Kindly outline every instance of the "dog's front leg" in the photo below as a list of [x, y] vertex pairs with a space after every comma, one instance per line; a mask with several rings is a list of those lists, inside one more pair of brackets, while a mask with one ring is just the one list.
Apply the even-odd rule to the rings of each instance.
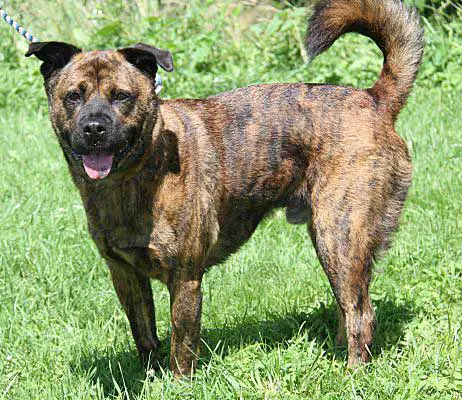
[[130, 323], [132, 333], [142, 362], [145, 367], [151, 366], [156, 360], [156, 353], [160, 343], [157, 334], [156, 327], [154, 306], [150, 279], [140, 274], [128, 265], [121, 264], [113, 262], [108, 262], [114, 287]]
[[201, 287], [201, 279], [186, 279], [182, 277], [175, 277], [169, 285], [172, 326], [170, 362], [170, 368], [175, 377], [188, 376], [195, 370], [199, 351], [200, 331], [202, 298]]

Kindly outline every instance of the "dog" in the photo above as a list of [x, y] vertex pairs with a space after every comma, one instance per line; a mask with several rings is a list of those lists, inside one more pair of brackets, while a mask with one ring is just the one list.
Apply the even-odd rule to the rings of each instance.
[[127, 315], [140, 357], [145, 363], [154, 358], [159, 347], [150, 279], [158, 279], [168, 286], [170, 297], [172, 330], [171, 339], [170, 368], [176, 377], [191, 374], [196, 366], [199, 349], [202, 295], [201, 282], [207, 268], [222, 262], [248, 240], [261, 220], [274, 208], [285, 208], [288, 223], [305, 224], [338, 304], [339, 312], [338, 344], [348, 344], [348, 367], [368, 361], [376, 318], [369, 295], [372, 265], [377, 256], [390, 245], [411, 182], [412, 168], [407, 146], [394, 130], [394, 124], [410, 93], [423, 56], [423, 33], [417, 13], [397, 0], [324, 0], [316, 4], [305, 41], [310, 59], [329, 48], [338, 37], [349, 32], [361, 33], [372, 39], [384, 53], [383, 69], [374, 87], [364, 90], [338, 86], [300, 83], [255, 85], [201, 99], [179, 99], [163, 101], [155, 93], [155, 78], [159, 67], [166, 71], [173, 71], [172, 53], [143, 43], [112, 51], [83, 51], [74, 45], [58, 42], [31, 43], [26, 56], [34, 55], [41, 60], [52, 125], [84, 205], [90, 234], [108, 266], [117, 295]]

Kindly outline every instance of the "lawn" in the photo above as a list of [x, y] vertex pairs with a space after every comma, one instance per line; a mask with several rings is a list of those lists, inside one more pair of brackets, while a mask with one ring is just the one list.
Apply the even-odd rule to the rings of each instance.
[[[414, 165], [414, 179], [396, 241], [386, 256], [376, 264], [371, 294], [379, 323], [371, 363], [353, 372], [346, 371], [346, 351], [335, 347], [336, 309], [328, 282], [316, 258], [305, 227], [287, 225], [282, 209], [263, 222], [251, 240], [224, 264], [211, 270], [204, 279], [203, 338], [201, 361], [193, 382], [175, 381], [165, 368], [146, 378], [139, 365], [128, 323], [114, 292], [107, 269], [87, 233], [85, 215], [50, 126], [44, 100], [37, 63], [18, 61], [21, 68], [1, 66], [0, 132], [0, 398], [15, 399], [337, 399], [462, 399], [462, 135], [461, 90], [450, 71], [460, 71], [457, 59], [442, 66], [435, 62], [439, 50], [445, 57], [461, 47], [447, 32], [429, 27], [429, 54], [417, 87], [400, 117], [396, 128], [409, 145]], [[238, 73], [235, 65], [185, 67], [185, 51], [180, 53], [178, 73], [167, 77], [164, 96], [200, 95], [255, 82], [293, 80], [320, 81], [327, 73], [329, 64], [337, 71], [343, 67], [347, 76], [331, 76], [331, 81], [366, 85], [381, 61], [371, 45], [361, 41], [356, 53], [348, 54], [341, 46], [348, 42], [351, 50], [359, 39], [349, 37], [308, 68], [293, 53], [289, 62], [300, 66], [295, 72], [286, 71], [284, 65], [270, 69], [282, 56], [272, 59], [268, 50], [257, 49], [252, 53], [235, 55], [244, 58]], [[153, 286], [163, 358], [162, 364], [166, 369], [170, 330], [167, 289], [155, 282]], [[296, 9], [279, 11], [272, 22], [288, 13], [301, 20], [304, 13]], [[259, 76], [258, 51], [264, 51], [265, 73]], [[0, 38], [16, 42], [0, 25]], [[208, 37], [200, 37], [198, 43], [207, 45]], [[348, 67], [354, 54], [362, 56]], [[204, 82], [197, 68], [204, 68]], [[365, 71], [363, 76], [354, 75], [354, 71]], [[220, 71], [220, 81], [212, 79]]]

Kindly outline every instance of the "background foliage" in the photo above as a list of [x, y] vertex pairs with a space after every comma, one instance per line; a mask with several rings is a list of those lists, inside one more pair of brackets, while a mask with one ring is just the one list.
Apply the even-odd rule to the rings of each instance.
[[[33, 6], [17, 0], [5, 2], [5, 9], [42, 40], [68, 41], [85, 49], [102, 49], [118, 47], [141, 41], [172, 50], [177, 71], [165, 78], [168, 97], [198, 97], [251, 83], [277, 81], [307, 81], [364, 86], [370, 85], [376, 77], [382, 62], [379, 52], [367, 39], [356, 36], [340, 40], [329, 53], [329, 57], [319, 57], [308, 68], [303, 62], [305, 58], [303, 43], [307, 8], [291, 6], [288, 2], [266, 1], [161, 1], [139, 0], [131, 2], [120, 0], [87, 0], [82, 2], [59, 0], [51, 4], [46, 0], [37, 0]], [[460, 7], [452, 15], [447, 14], [449, 5], [455, 10], [456, 3], [431, 0], [414, 2], [423, 10], [431, 10], [431, 14], [423, 19], [427, 36], [425, 58], [418, 85], [428, 87], [441, 85], [449, 90], [460, 88], [462, 67], [462, 29]], [[20, 103], [26, 93], [30, 94], [32, 85], [37, 94], [29, 97], [27, 103], [34, 108], [44, 105], [44, 97], [39, 85], [37, 62], [22, 58], [27, 46], [24, 40], [3, 24], [0, 30], [0, 55], [3, 84], [0, 88], [0, 108]], [[202, 85], [196, 85], [199, 76]]]
[[[147, 378], [138, 365], [128, 323], [114, 293], [108, 273], [87, 232], [84, 212], [49, 124], [38, 60], [23, 58], [27, 45], [10, 27], [0, 22], [0, 399], [195, 399], [427, 399], [462, 400], [462, 213], [462, 115], [460, 111], [462, 92], [462, 12], [455, 1], [419, 0], [413, 3], [422, 11], [427, 41], [425, 60], [409, 103], [399, 118], [397, 128], [413, 155], [414, 179], [396, 241], [388, 255], [375, 266], [371, 297], [379, 320], [372, 362], [352, 374], [345, 370], [346, 350], [335, 347], [336, 308], [331, 291], [303, 226], [287, 226], [282, 210], [263, 222], [252, 239], [225, 264], [209, 271], [204, 282], [203, 351], [195, 381], [176, 383], [165, 369]], [[86, 49], [112, 48], [142, 41], [173, 51], [176, 71], [165, 75], [163, 97], [198, 97], [258, 82], [311, 81], [367, 87], [377, 78], [383, 58], [369, 40], [353, 35], [343, 38], [310, 65], [304, 65], [303, 39], [308, 1], [232, 1], [68, 0], [26, 2], [10, 0], [3, 4], [7, 11], [43, 40], [69, 41]], [[153, 283], [160, 338], [163, 342], [161, 364], [166, 368], [170, 330], [168, 295], [163, 285]]]

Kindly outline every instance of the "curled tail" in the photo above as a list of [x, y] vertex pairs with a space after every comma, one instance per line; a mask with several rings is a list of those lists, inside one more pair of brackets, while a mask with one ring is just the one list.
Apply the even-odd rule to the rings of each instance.
[[309, 27], [306, 40], [308, 54], [311, 59], [326, 50], [342, 35], [349, 32], [354, 32], [362, 34], [372, 39], [384, 54], [384, 65], [380, 76], [378, 80], [370, 91], [387, 111], [394, 120], [405, 104], [413, 85], [422, 60], [424, 43], [423, 32], [417, 12], [413, 9], [406, 6], [399, 0], [322, 0], [316, 4], [314, 13], [309, 22]]

